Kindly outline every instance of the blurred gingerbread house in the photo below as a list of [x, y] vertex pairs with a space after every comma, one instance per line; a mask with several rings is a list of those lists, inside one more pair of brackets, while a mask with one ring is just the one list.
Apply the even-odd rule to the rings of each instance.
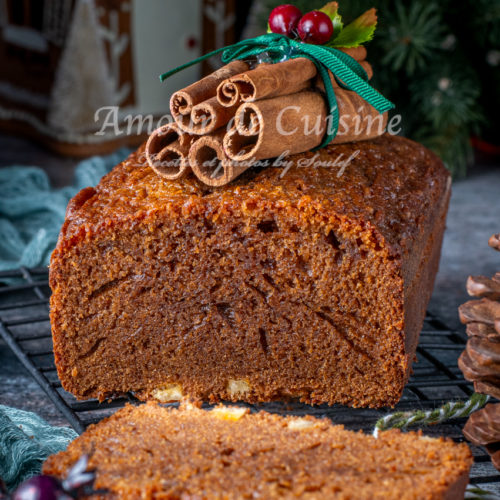
[[190, 83], [199, 77], [201, 66], [193, 66], [162, 84], [158, 80], [159, 73], [195, 58], [204, 52], [234, 42], [235, 0], [185, 0], [178, 2], [154, 0], [0, 0], [0, 130], [27, 135], [64, 154], [85, 155], [107, 152], [121, 145], [139, 143], [155, 125], [158, 119], [168, 112], [169, 97], [172, 91]]

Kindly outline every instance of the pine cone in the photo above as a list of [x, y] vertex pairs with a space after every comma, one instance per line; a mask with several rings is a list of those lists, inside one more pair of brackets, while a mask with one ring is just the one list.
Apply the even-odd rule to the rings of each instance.
[[[483, 276], [469, 276], [467, 283], [467, 290], [469, 295], [479, 298], [467, 302], [458, 308], [460, 319], [466, 326], [466, 331], [469, 338], [465, 350], [461, 355], [458, 362], [459, 367], [467, 380], [474, 382], [474, 387], [476, 392], [487, 394], [500, 399], [500, 273], [496, 273], [491, 279]], [[490, 455], [494, 466], [500, 471], [500, 404], [489, 404], [484, 408], [472, 414], [469, 418], [463, 430], [464, 436], [474, 444], [484, 446]], [[489, 245], [500, 252], [500, 233], [490, 237]]]
[[497, 470], [500, 470], [500, 404], [488, 404], [486, 407], [473, 413], [469, 418], [463, 430], [463, 434], [469, 441], [478, 446], [484, 446], [491, 457], [492, 463]]
[[487, 404], [484, 408], [473, 413], [469, 418], [463, 430], [463, 434], [469, 441], [478, 446], [483, 446], [492, 445], [500, 442], [500, 404]]

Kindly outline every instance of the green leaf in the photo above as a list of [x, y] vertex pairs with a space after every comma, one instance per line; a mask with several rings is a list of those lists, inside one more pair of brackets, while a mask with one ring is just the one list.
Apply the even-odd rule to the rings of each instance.
[[376, 28], [377, 20], [376, 9], [372, 8], [367, 11], [342, 29], [342, 31], [326, 45], [333, 47], [356, 47], [372, 39]]
[[338, 12], [338, 2], [332, 1], [323, 6], [319, 11], [324, 13], [329, 16], [332, 21], [333, 26], [334, 30], [334, 34], [338, 34], [343, 30], [343, 25], [342, 18]]
[[268, 21], [267, 26], [267, 33], [271, 33], [272, 32]]

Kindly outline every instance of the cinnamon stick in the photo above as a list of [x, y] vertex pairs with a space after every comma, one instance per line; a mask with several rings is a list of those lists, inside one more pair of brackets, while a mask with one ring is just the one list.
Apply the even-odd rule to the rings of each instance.
[[[320, 93], [307, 90], [298, 93], [259, 101], [243, 103], [235, 114], [235, 125], [227, 134], [224, 140], [224, 148], [230, 158], [240, 160], [272, 158], [284, 153], [291, 154], [307, 151], [320, 145], [328, 124], [325, 100]], [[339, 111], [339, 130], [332, 143], [344, 143], [372, 138], [382, 134], [387, 122], [387, 113], [381, 115], [363, 99], [354, 92], [339, 88], [335, 90]]]
[[203, 135], [208, 134], [218, 129], [228, 123], [234, 116], [237, 106], [228, 107], [221, 105], [218, 101], [216, 95], [209, 99], [198, 104], [193, 107], [189, 115], [183, 115], [181, 114], [174, 116], [179, 127], [186, 132], [198, 135]]
[[[230, 78], [222, 82], [217, 89], [217, 98], [219, 103], [224, 106], [231, 107], [242, 102], [254, 102], [262, 99], [292, 94], [311, 87], [311, 81], [317, 74], [317, 69], [314, 63], [306, 58], [297, 58], [274, 64], [261, 64], [256, 68]], [[359, 64], [364, 68], [370, 80], [373, 75], [373, 70], [370, 64], [364, 60], [358, 60]], [[359, 47], [355, 49], [344, 49], [344, 51], [351, 50], [354, 55], [363, 58], [366, 54], [366, 50]], [[317, 77], [315, 85], [323, 89], [325, 88], [320, 77]], [[335, 87], [339, 87], [336, 81], [332, 76], [332, 82]]]
[[[373, 69], [370, 63], [366, 61], [358, 61], [361, 66], [365, 71], [369, 81], [373, 76]], [[315, 87], [323, 91], [325, 90], [324, 83], [321, 77], [319, 75], [315, 78], [314, 85]], [[336, 93], [337, 89], [341, 88], [336, 79], [331, 72], [329, 72], [331, 82], [334, 89]]]
[[197, 140], [192, 146], [189, 153], [189, 161], [193, 171], [197, 178], [207, 185], [216, 187], [227, 184], [240, 175], [252, 165], [250, 164], [241, 164], [229, 158], [226, 153], [223, 146], [223, 140], [226, 130], [222, 129], [210, 134], [206, 135]]
[[[224, 148], [228, 156], [232, 159], [241, 161], [256, 160], [276, 157], [284, 152], [288, 155], [306, 151], [313, 148], [319, 144], [323, 135], [326, 116], [326, 109], [323, 97], [319, 93], [307, 90], [293, 94], [253, 102], [242, 103], [235, 115], [235, 124], [224, 138]], [[312, 129], [307, 135], [304, 126], [305, 121], [309, 123]]]
[[373, 76], [373, 70], [371, 64], [367, 61], [360, 61], [359, 63], [365, 71], [367, 73], [368, 79], [370, 81]]
[[145, 149], [146, 156], [149, 166], [159, 175], [168, 179], [177, 179], [185, 175], [189, 170], [188, 155], [190, 147], [196, 137], [180, 130], [176, 123], [170, 123], [155, 130], [148, 139]]
[[232, 77], [222, 82], [217, 89], [217, 100], [224, 106], [233, 106], [242, 102], [253, 102], [261, 99], [296, 93], [311, 86], [311, 81], [317, 74], [316, 66], [312, 61], [306, 58], [297, 58], [274, 64], [261, 64], [256, 68]]
[[[339, 50], [345, 53], [357, 61], [366, 72], [369, 80], [373, 77], [373, 69], [370, 63], [366, 59], [367, 53], [366, 48], [362, 46], [351, 48], [340, 48]], [[322, 79], [318, 76], [315, 81], [315, 86], [323, 90], [324, 90], [324, 85]], [[337, 81], [333, 76], [332, 72], [329, 72], [332, 83], [335, 89], [339, 88]]]
[[381, 114], [366, 101], [355, 92], [338, 88], [335, 93], [339, 110], [339, 126], [338, 133], [330, 144], [337, 144], [372, 139], [382, 134], [385, 130], [388, 118], [388, 112]]
[[210, 133], [229, 121], [234, 113], [219, 104], [215, 97], [218, 85], [223, 81], [235, 75], [248, 70], [248, 64], [242, 61], [235, 60], [204, 78], [181, 90], [174, 93], [171, 98], [170, 103], [170, 110], [175, 120], [181, 129], [190, 133], [201, 134]]
[[365, 47], [361, 45], [357, 47], [346, 48], [346, 47], [338, 49], [348, 55], [357, 61], [362, 61], [366, 59], [367, 55], [367, 51]]

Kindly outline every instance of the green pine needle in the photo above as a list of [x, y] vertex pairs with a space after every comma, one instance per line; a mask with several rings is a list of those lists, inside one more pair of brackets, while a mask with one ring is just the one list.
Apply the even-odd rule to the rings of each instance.
[[458, 64], [455, 60], [451, 63], [447, 62], [446, 57], [442, 57], [442, 60], [438, 60], [433, 66], [428, 68], [422, 78], [415, 78], [410, 85], [411, 101], [437, 130], [451, 126], [462, 127], [483, 120], [482, 112], [478, 107], [477, 100], [481, 93], [481, 85], [473, 71], [464, 64]]
[[382, 63], [388, 66], [394, 71], [404, 70], [410, 76], [417, 70], [423, 68], [435, 51], [441, 45], [444, 35], [444, 30], [440, 13], [437, 4], [431, 3], [412, 2], [408, 4], [401, 1], [397, 1], [393, 12], [386, 17], [385, 28], [381, 35], [381, 44], [385, 51]]

